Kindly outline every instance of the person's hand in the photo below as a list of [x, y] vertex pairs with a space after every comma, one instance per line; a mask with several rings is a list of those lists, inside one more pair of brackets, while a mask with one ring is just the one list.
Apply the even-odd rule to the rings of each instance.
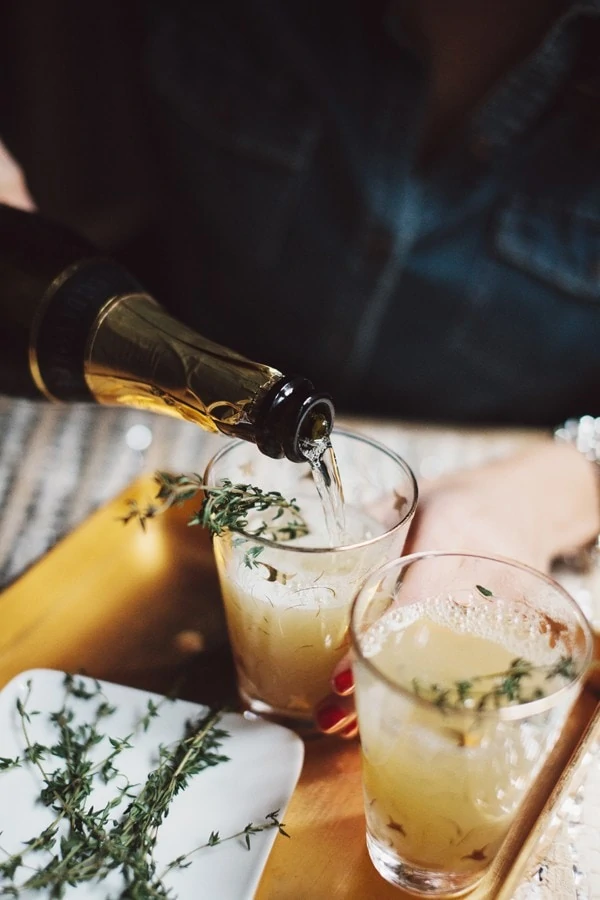
[[35, 204], [27, 187], [23, 173], [21, 169], [2, 143], [0, 141], [0, 203], [27, 211], [35, 210]]
[[[550, 441], [542, 442], [529, 451], [471, 470], [461, 471], [421, 485], [419, 503], [404, 550], [404, 554], [427, 550], [465, 551], [482, 555], [505, 556], [525, 563], [541, 571], [548, 571], [554, 559], [572, 552], [589, 542], [600, 532], [600, 507], [596, 468], [571, 447]], [[332, 693], [321, 701], [314, 712], [317, 723], [322, 732], [348, 738], [357, 734], [352, 694], [353, 690], [351, 660], [346, 656], [332, 673]]]
[[420, 486], [420, 502], [403, 552], [408, 553], [431, 549], [464, 551], [512, 558], [547, 573], [556, 557], [569, 554], [592, 540], [600, 530], [600, 503], [596, 467], [573, 448], [550, 440], [541, 442], [525, 453], [508, 457], [475, 469], [462, 471]]

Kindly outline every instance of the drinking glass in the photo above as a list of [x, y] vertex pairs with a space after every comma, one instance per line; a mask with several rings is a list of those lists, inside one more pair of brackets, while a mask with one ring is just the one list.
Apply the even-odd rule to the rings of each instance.
[[431, 552], [409, 555], [377, 568], [365, 578], [352, 606], [351, 625], [358, 720], [360, 733], [368, 851], [377, 871], [390, 882], [418, 895], [458, 896], [474, 887], [495, 857], [519, 809], [560, 734], [592, 657], [593, 637], [583, 613], [563, 588], [549, 577], [515, 561], [455, 553]]
[[[334, 430], [331, 438], [343, 484], [345, 521], [338, 534], [327, 519], [308, 464], [269, 459], [246, 441], [231, 442], [211, 460], [204, 475], [208, 486], [219, 486], [224, 479], [281, 493], [288, 500], [295, 499], [309, 532], [290, 541], [285, 530], [290, 519], [286, 514], [276, 520], [269, 511], [255, 512], [241, 532], [226, 531], [212, 539], [241, 699], [250, 710], [296, 726], [312, 727], [314, 705], [330, 691], [330, 678], [336, 662], [348, 651], [349, 610], [358, 583], [372, 567], [400, 554], [417, 501], [417, 485], [411, 469], [398, 455], [370, 438], [346, 431]], [[265, 523], [269, 526], [261, 535], [252, 534]]]

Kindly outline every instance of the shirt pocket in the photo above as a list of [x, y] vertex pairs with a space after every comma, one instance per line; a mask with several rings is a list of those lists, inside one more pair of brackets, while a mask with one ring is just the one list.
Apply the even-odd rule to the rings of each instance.
[[162, 117], [167, 117], [167, 132], [173, 158], [179, 168], [178, 180], [204, 227], [238, 257], [248, 255], [265, 264], [273, 262], [286, 235], [320, 132], [320, 117], [300, 82], [251, 42], [212, 39], [210, 30], [197, 29], [195, 21], [187, 31], [180, 22], [166, 21], [156, 33], [150, 45], [151, 80], [160, 103]]
[[502, 209], [498, 218], [494, 241], [496, 256], [530, 276], [575, 298], [585, 301], [600, 301], [600, 200], [595, 207], [593, 201], [585, 204], [568, 206], [549, 199], [540, 199], [517, 195]]

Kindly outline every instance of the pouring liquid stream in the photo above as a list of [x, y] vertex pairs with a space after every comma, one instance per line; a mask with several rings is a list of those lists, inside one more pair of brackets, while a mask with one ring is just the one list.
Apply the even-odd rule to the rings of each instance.
[[329, 438], [324, 438], [316, 441], [303, 443], [301, 449], [311, 468], [312, 477], [321, 502], [330, 546], [335, 547], [342, 546], [347, 540], [344, 499], [343, 488], [336, 456]]

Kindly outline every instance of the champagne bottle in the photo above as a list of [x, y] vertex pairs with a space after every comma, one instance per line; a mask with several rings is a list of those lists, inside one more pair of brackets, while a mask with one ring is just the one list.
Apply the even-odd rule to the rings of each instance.
[[208, 430], [253, 441], [267, 456], [302, 461], [301, 443], [326, 438], [333, 424], [333, 406], [329, 395], [315, 392], [312, 382], [300, 376], [288, 377], [273, 368], [250, 360], [208, 340], [173, 317], [141, 287], [135, 278], [114, 260], [101, 257], [87, 241], [43, 217], [0, 205], [0, 393], [66, 402], [89, 400], [111, 405], [123, 405], [175, 416], [195, 423]]

